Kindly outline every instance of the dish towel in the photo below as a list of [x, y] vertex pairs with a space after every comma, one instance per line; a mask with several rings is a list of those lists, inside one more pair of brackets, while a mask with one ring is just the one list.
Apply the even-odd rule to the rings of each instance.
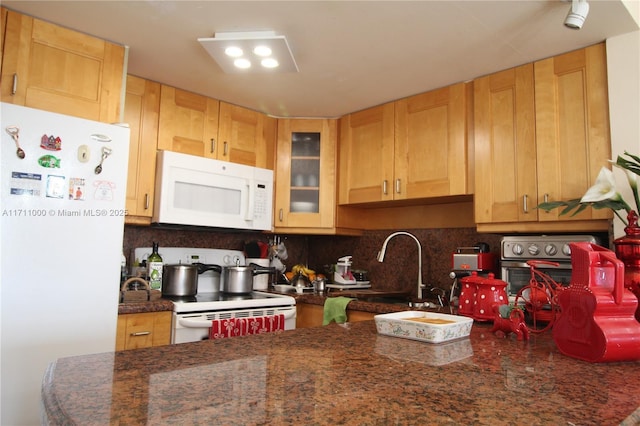
[[250, 318], [236, 318], [213, 320], [211, 326], [209, 333], [209, 339], [218, 339], [230, 337], [269, 333], [285, 329], [285, 318], [283, 313], [278, 315]]
[[327, 297], [324, 304], [323, 319], [323, 325], [327, 325], [334, 321], [339, 324], [344, 323], [347, 321], [346, 309], [349, 302], [354, 299], [341, 296], [336, 297]]

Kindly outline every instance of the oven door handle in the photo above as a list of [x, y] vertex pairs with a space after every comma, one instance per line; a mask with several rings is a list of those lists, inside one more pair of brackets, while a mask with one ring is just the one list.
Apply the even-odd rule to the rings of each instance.
[[[199, 320], [180, 318], [178, 321], [180, 325], [186, 328], [211, 328], [212, 320]], [[285, 320], [293, 318], [296, 316], [296, 309], [292, 309], [284, 313]]]

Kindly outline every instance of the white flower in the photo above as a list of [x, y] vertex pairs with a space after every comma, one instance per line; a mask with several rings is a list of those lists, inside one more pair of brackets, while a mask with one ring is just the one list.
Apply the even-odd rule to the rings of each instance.
[[581, 203], [592, 202], [597, 202], [610, 199], [614, 199], [616, 197], [617, 193], [615, 186], [615, 180], [612, 171], [604, 167], [602, 167], [593, 186], [589, 188], [580, 201]]

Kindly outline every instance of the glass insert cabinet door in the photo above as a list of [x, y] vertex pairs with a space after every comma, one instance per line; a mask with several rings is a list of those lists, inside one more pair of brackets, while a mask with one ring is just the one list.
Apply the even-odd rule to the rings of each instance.
[[289, 209], [291, 213], [319, 213], [320, 203], [320, 193], [319, 189], [320, 177], [320, 156], [321, 132], [291, 132], [290, 204]]

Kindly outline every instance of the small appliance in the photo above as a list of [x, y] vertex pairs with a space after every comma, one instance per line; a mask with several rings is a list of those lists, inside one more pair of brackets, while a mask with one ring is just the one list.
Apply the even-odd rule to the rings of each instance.
[[[483, 277], [490, 273], [495, 273], [497, 264], [496, 258], [495, 254], [490, 252], [490, 248], [488, 244], [480, 241], [473, 246], [468, 246], [458, 247], [452, 255], [452, 268], [449, 276], [453, 281], [450, 292], [449, 299], [450, 306], [459, 306], [462, 311], [472, 315], [473, 311], [473, 305], [476, 295], [473, 289], [477, 289], [477, 282], [481, 281]], [[463, 296], [467, 299], [462, 300]]]
[[544, 263], [537, 266], [554, 281], [563, 286], [568, 286], [571, 278], [571, 249], [569, 243], [574, 242], [586, 242], [597, 244], [597, 238], [592, 235], [515, 235], [513, 236], [504, 236], [501, 241], [501, 255], [500, 259], [501, 277], [507, 284], [507, 291], [510, 301], [514, 300], [517, 293], [524, 287], [528, 285], [531, 278], [531, 270], [526, 262], [530, 260], [542, 260], [557, 263], [558, 267]]
[[156, 223], [253, 230], [271, 230], [273, 214], [273, 171], [260, 168], [168, 151], [159, 151], [156, 174], [156, 195], [152, 222]]

